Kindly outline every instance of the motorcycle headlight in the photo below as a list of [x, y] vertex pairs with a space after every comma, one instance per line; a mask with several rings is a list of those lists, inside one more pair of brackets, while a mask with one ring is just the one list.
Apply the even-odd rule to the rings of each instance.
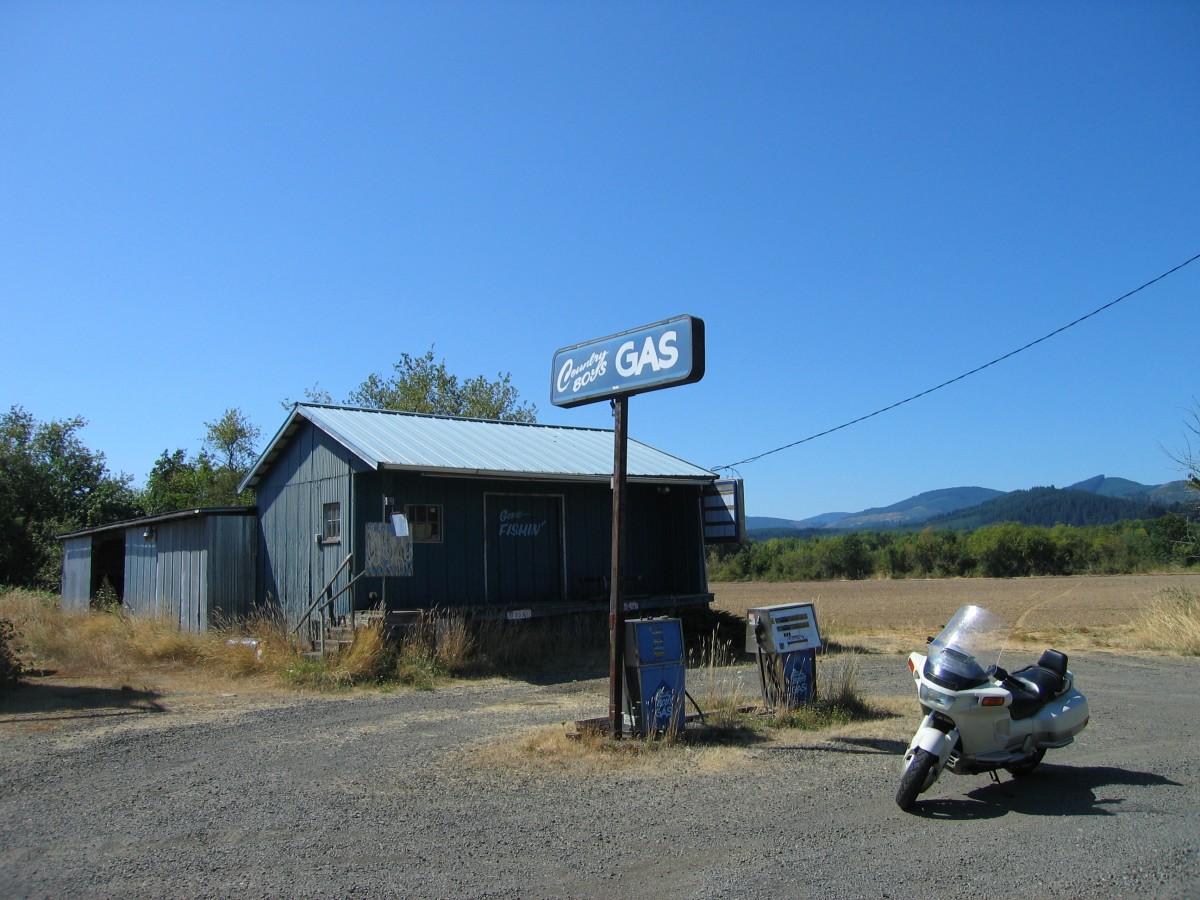
[[942, 708], [949, 708], [953, 703], [953, 698], [940, 692], [926, 684], [919, 684], [918, 693], [920, 701], [926, 705]]

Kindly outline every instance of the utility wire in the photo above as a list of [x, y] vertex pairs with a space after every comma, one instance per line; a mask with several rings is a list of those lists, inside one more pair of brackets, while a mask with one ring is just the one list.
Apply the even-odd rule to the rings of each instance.
[[1131, 297], [1200, 259], [1200, 252], [1192, 257], [1119, 297], [1059, 328], [1001, 356], [928, 389], [844, 423], [804, 438], [727, 465], [713, 467], [712, 471], [733, 470], [740, 466], [754, 462], [773, 454], [804, 444], [844, 429], [900, 407], [965, 379], [1006, 360], [1070, 329]]

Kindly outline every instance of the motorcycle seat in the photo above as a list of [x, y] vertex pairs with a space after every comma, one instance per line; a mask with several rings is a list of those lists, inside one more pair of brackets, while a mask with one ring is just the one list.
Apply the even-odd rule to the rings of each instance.
[[1036, 664], [1012, 673], [1013, 677], [1022, 683], [1012, 685], [1013, 699], [1010, 713], [1013, 719], [1026, 718], [1033, 715], [1047, 702], [1065, 690], [1067, 683], [1067, 655], [1050, 648], [1043, 653]]

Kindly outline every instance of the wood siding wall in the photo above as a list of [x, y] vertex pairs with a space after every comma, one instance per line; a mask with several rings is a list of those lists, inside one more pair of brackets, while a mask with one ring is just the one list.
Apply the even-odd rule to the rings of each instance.
[[209, 516], [205, 521], [206, 531], [205, 540], [208, 550], [208, 624], [214, 624], [218, 619], [231, 620], [246, 616], [254, 612], [256, 593], [256, 540], [258, 528], [256, 515], [238, 516]]
[[63, 541], [63, 566], [61, 604], [64, 611], [85, 611], [90, 607], [91, 589], [91, 552], [92, 540], [90, 536], [84, 536]]
[[[486, 513], [488, 497], [544, 497], [561, 499], [562, 603], [605, 601], [611, 564], [611, 489], [605, 484], [433, 477], [399, 471], [357, 475], [354, 528], [358, 545], [363, 547], [366, 522], [381, 522], [383, 497], [392, 497], [399, 512], [407, 504], [442, 506], [444, 535], [441, 543], [413, 542], [413, 576], [360, 579], [355, 588], [356, 608], [367, 609], [373, 592], [391, 609], [496, 605], [496, 585], [488, 577], [489, 542], [496, 539]], [[628, 497], [626, 595], [687, 596], [707, 593], [699, 486], [676, 486], [665, 492], [652, 485], [631, 485]], [[523, 605], [508, 593], [500, 600], [507, 605]]]
[[[277, 605], [291, 625], [298, 623], [318, 591], [334, 573], [346, 555], [354, 551], [353, 535], [348, 526], [354, 516], [350, 477], [362, 464], [342, 446], [308, 423], [304, 423], [256, 489], [259, 510], [258, 561], [260, 600]], [[336, 542], [317, 542], [317, 535], [323, 535], [323, 506], [334, 502], [341, 503], [342, 537]], [[339, 599], [336, 611], [344, 615], [349, 611], [350, 597], [348, 593]], [[350, 578], [348, 569], [339, 579], [338, 588]]]
[[[256, 518], [250, 509], [245, 515], [203, 515], [154, 523], [154, 539], [144, 540], [145, 524], [132, 524], [119, 532], [123, 547], [122, 600], [136, 615], [161, 618], [178, 623], [184, 631], [205, 632], [217, 618], [234, 619], [251, 611], [255, 594], [255, 552]], [[95, 587], [92, 576], [97, 549], [113, 544], [115, 532], [111, 530], [65, 540], [62, 605], [65, 610], [87, 610]]]

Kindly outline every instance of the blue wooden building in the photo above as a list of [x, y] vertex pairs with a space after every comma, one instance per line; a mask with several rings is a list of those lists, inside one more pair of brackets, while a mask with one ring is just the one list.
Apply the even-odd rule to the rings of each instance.
[[255, 598], [255, 555], [257, 524], [254, 508], [225, 507], [183, 510], [116, 523], [60, 535], [63, 548], [62, 607], [67, 610], [87, 610], [92, 599], [106, 587], [135, 614], [163, 618], [177, 623], [184, 631], [203, 632], [216, 621], [233, 619], [251, 612]]
[[[489, 421], [317, 404], [296, 404], [241, 485], [256, 490], [258, 501], [257, 567], [258, 597], [280, 607], [291, 624], [299, 624], [318, 598], [337, 617], [378, 605], [391, 610], [464, 608], [488, 614], [528, 617], [566, 610], [607, 607], [611, 552], [613, 434], [610, 430]], [[644, 444], [629, 440], [625, 598], [642, 610], [711, 602], [705, 571], [704, 496], [712, 493], [716, 474]]]

